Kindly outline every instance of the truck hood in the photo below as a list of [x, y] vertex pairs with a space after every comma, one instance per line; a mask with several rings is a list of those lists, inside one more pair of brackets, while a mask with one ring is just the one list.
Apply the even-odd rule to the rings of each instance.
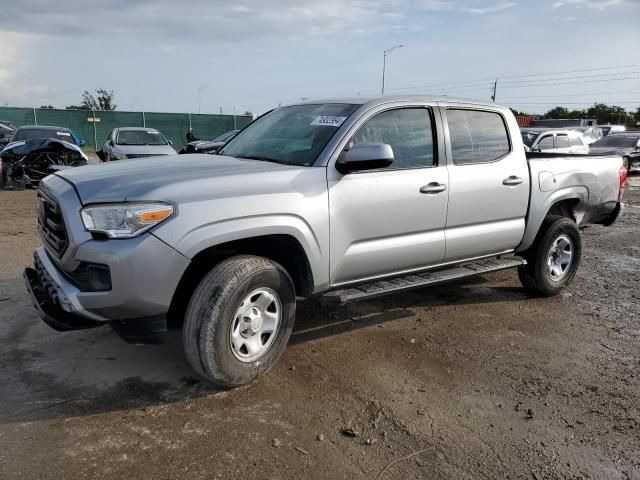
[[175, 203], [194, 201], [222, 196], [234, 196], [241, 195], [245, 192], [253, 194], [266, 189], [283, 188], [300, 170], [314, 168], [283, 165], [267, 162], [204, 154], [151, 157], [98, 164], [61, 171], [54, 174], [73, 184], [83, 205], [98, 203], [111, 203], [129, 201], [164, 201]]

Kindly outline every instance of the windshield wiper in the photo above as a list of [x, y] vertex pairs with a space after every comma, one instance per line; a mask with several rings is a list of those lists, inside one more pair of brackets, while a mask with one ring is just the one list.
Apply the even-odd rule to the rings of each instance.
[[246, 159], [264, 161], [274, 163], [288, 165], [290, 165], [290, 163], [282, 161], [282, 160], [270, 158], [265, 156], [253, 155], [245, 155], [241, 154], [235, 156], [237, 157]]

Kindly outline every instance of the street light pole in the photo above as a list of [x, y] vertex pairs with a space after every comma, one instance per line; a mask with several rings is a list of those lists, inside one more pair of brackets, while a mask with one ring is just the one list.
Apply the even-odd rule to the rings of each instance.
[[402, 45], [396, 45], [384, 51], [383, 52], [383, 60], [382, 81], [382, 85], [381, 94], [384, 95], [385, 83], [386, 61], [386, 56], [390, 54], [393, 51], [398, 48], [402, 48], [404, 46]]
[[211, 84], [204, 84], [197, 89], [198, 99], [198, 113], [201, 113], [201, 94], [203, 90], [211, 86]]

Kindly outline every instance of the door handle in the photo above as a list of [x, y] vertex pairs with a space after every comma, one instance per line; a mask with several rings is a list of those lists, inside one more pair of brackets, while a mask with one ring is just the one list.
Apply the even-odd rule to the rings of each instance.
[[511, 176], [503, 180], [503, 185], [508, 186], [514, 186], [519, 185], [523, 183], [523, 179], [514, 175]]
[[427, 194], [435, 194], [443, 192], [446, 190], [446, 185], [437, 183], [438, 182], [432, 182], [420, 188], [420, 193]]

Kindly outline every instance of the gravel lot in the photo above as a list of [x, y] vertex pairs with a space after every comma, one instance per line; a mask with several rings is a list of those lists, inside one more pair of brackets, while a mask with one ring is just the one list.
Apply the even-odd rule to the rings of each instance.
[[562, 295], [552, 299], [528, 298], [512, 270], [461, 283], [412, 292], [331, 310], [309, 300], [299, 306], [298, 321], [291, 343], [275, 370], [252, 384], [232, 391], [216, 391], [194, 377], [183, 358], [179, 331], [172, 332], [166, 345], [141, 347], [126, 344], [107, 328], [61, 334], [51, 330], [35, 316], [20, 275], [39, 242], [35, 233], [35, 192], [0, 192], [0, 479], [116, 479], [121, 478], [188, 479], [317, 478], [381, 479], [573, 478], [640, 479], [640, 177], [634, 177], [626, 198], [631, 201], [622, 220], [611, 228], [593, 227], [584, 230], [585, 251], [577, 279]]

